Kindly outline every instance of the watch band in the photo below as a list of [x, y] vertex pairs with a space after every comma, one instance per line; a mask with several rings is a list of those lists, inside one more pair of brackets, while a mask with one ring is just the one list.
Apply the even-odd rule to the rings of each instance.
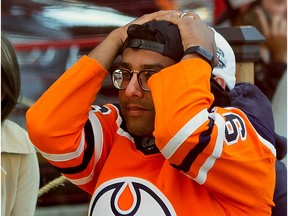
[[184, 53], [184, 56], [188, 54], [192, 54], [195, 53], [197, 54], [207, 62], [208, 62], [209, 65], [213, 68], [214, 57], [213, 53], [212, 53], [204, 48], [200, 46], [191, 46], [193, 47], [189, 47]]

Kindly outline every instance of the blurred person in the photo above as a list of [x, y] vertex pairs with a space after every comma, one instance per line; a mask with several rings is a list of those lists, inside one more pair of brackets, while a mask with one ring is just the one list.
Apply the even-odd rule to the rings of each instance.
[[[272, 109], [275, 121], [275, 131], [280, 134], [287, 138], [287, 83], [287, 69], [282, 76], [276, 89], [274, 96], [272, 100]], [[272, 208], [272, 212], [274, 216], [278, 216], [287, 215], [287, 155], [284, 156], [278, 164], [278, 173], [283, 173], [282, 175], [275, 179], [279, 182], [275, 184], [283, 186], [278, 188], [278, 192], [276, 187], [275, 195], [278, 197], [278, 205], [282, 208]], [[286, 149], [287, 147], [287, 139], [286, 140]], [[276, 174], [277, 172], [277, 165], [276, 167]], [[282, 166], [284, 162], [285, 166]]]
[[9, 115], [16, 105], [20, 94], [20, 72], [16, 54], [13, 47], [6, 34], [2, 30], [1, 35], [1, 215], [10, 216], [34, 216], [37, 200], [40, 178], [38, 161], [35, 149], [29, 138], [26, 130], [25, 130], [15, 123], [8, 119]]
[[[282, 76], [279, 82], [272, 100], [272, 109], [275, 121], [275, 131], [283, 136], [287, 138], [287, 97], [284, 96], [287, 95], [287, 69]], [[287, 156], [281, 160], [284, 162], [287, 168]]]
[[[277, 161], [276, 162], [276, 186], [274, 196], [274, 201], [276, 206], [272, 208], [272, 216], [278, 216], [287, 215], [287, 170], [285, 161], [287, 152], [287, 117], [287, 105], [285, 101], [287, 102], [287, 90], [285, 86], [287, 82], [285, 75], [287, 68], [287, 0], [246, 0], [242, 1], [238, 0], [226, 0], [226, 3], [229, 9], [226, 14], [216, 22], [216, 25], [238, 26], [249, 25], [255, 26], [263, 35], [266, 39], [265, 43], [260, 45], [260, 60], [255, 63], [254, 74], [255, 72], [255, 85], [259, 87], [261, 91], [265, 94], [272, 104], [272, 110], [274, 117], [275, 130], [281, 136], [276, 136]], [[262, 113], [261, 119], [266, 119], [266, 115]], [[259, 115], [262, 112], [258, 110], [256, 111]], [[282, 111], [278, 112], [280, 108]]]
[[275, 124], [275, 130], [280, 134], [287, 138], [287, 97], [284, 97], [284, 95], [287, 95], [287, 71], [285, 71], [280, 80], [275, 92], [272, 102], [272, 109], [274, 114]]
[[[266, 39], [265, 43], [261, 44], [260, 49], [260, 61], [255, 63], [255, 83], [268, 98], [271, 102], [279, 81], [287, 68], [287, 0], [246, 0], [242, 1], [238, 0], [226, 0], [228, 8], [226, 15], [225, 13], [222, 18], [216, 21], [216, 25], [220, 25], [224, 23], [224, 20], [230, 20], [230, 25], [235, 26], [251, 25], [256, 27], [263, 35]], [[286, 93], [283, 97], [287, 97]]]
[[[271, 106], [267, 99], [254, 85], [248, 83], [235, 86], [235, 59], [233, 51], [225, 39], [211, 29], [193, 12], [182, 13], [178, 11], [161, 11], [145, 15], [126, 25], [111, 32], [101, 44], [79, 60], [52, 85], [27, 112], [27, 128], [32, 141], [46, 159], [60, 172], [73, 183], [92, 195], [88, 215], [176, 215], [181, 216], [204, 215], [252, 215], [271, 215], [275, 182], [275, 136]], [[114, 87], [119, 88], [119, 104], [92, 105], [110, 69]], [[266, 123], [254, 113], [257, 106], [261, 107], [261, 115], [266, 114]], [[120, 54], [120, 61], [113, 65], [115, 59]]]

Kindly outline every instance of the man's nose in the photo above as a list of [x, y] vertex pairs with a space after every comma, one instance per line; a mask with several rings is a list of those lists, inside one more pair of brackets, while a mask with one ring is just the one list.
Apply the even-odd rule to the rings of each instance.
[[130, 81], [129, 81], [128, 85], [125, 90], [125, 94], [128, 96], [133, 97], [139, 97], [143, 96], [143, 91], [140, 86], [138, 81], [137, 74], [138, 73], [133, 73], [133, 74]]

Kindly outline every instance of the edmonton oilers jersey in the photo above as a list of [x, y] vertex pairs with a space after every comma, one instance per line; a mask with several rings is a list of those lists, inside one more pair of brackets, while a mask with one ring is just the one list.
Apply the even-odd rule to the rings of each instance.
[[131, 136], [127, 131], [118, 107], [112, 104], [101, 106], [91, 106], [107, 73], [96, 61], [84, 56], [75, 65], [62, 75], [36, 103], [27, 112], [27, 128], [33, 143], [45, 158], [73, 183], [92, 195], [89, 210], [90, 216], [103, 215], [107, 216], [114, 215], [166, 215], [190, 216], [195, 215], [207, 216], [236, 215], [271, 215], [271, 211], [275, 181], [275, 149], [271, 143], [269, 130], [259, 135], [244, 112], [234, 107], [216, 107], [209, 111], [213, 98], [208, 85], [212, 68], [204, 61], [196, 58], [182, 61], [159, 72], [148, 79], [156, 111], [154, 139], [145, 140], [145, 144], [138, 138]]

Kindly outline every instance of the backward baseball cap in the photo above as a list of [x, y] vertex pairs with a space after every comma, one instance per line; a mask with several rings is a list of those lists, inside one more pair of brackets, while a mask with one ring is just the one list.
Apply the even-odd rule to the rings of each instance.
[[212, 28], [211, 28], [214, 32], [214, 37], [217, 49], [217, 56], [219, 61], [218, 65], [214, 67], [212, 73], [213, 75], [222, 77], [224, 79], [229, 90], [233, 89], [235, 85], [236, 81], [236, 75], [235, 77], [236, 71], [236, 63], [235, 56], [234, 52], [232, 48], [223, 36]]
[[[128, 36], [123, 46], [122, 50], [129, 48], [145, 49], [160, 53], [173, 59], [178, 62], [183, 58], [184, 52], [180, 33], [178, 27], [170, 22], [166, 21], [150, 21], [141, 25], [137, 24], [133, 24], [129, 26], [127, 32]], [[219, 64], [213, 69], [212, 74], [217, 76], [221, 76], [225, 81], [227, 86], [230, 90], [235, 87], [235, 73], [236, 69], [235, 56], [233, 51], [231, 47], [227, 41], [217, 32], [212, 28], [211, 28], [214, 32], [217, 49], [217, 55], [219, 60]], [[146, 34], [144, 34], [148, 31], [152, 33], [152, 37], [150, 37]], [[156, 37], [162, 39], [161, 41], [154, 40]]]
[[122, 50], [129, 48], [145, 49], [160, 53], [165, 56], [167, 56], [173, 59], [178, 62], [182, 59], [184, 52], [181, 38], [179, 30], [177, 26], [170, 22], [166, 21], [150, 21], [141, 25], [137, 24], [133, 24], [129, 26], [127, 32], [128, 36], [123, 46]]

